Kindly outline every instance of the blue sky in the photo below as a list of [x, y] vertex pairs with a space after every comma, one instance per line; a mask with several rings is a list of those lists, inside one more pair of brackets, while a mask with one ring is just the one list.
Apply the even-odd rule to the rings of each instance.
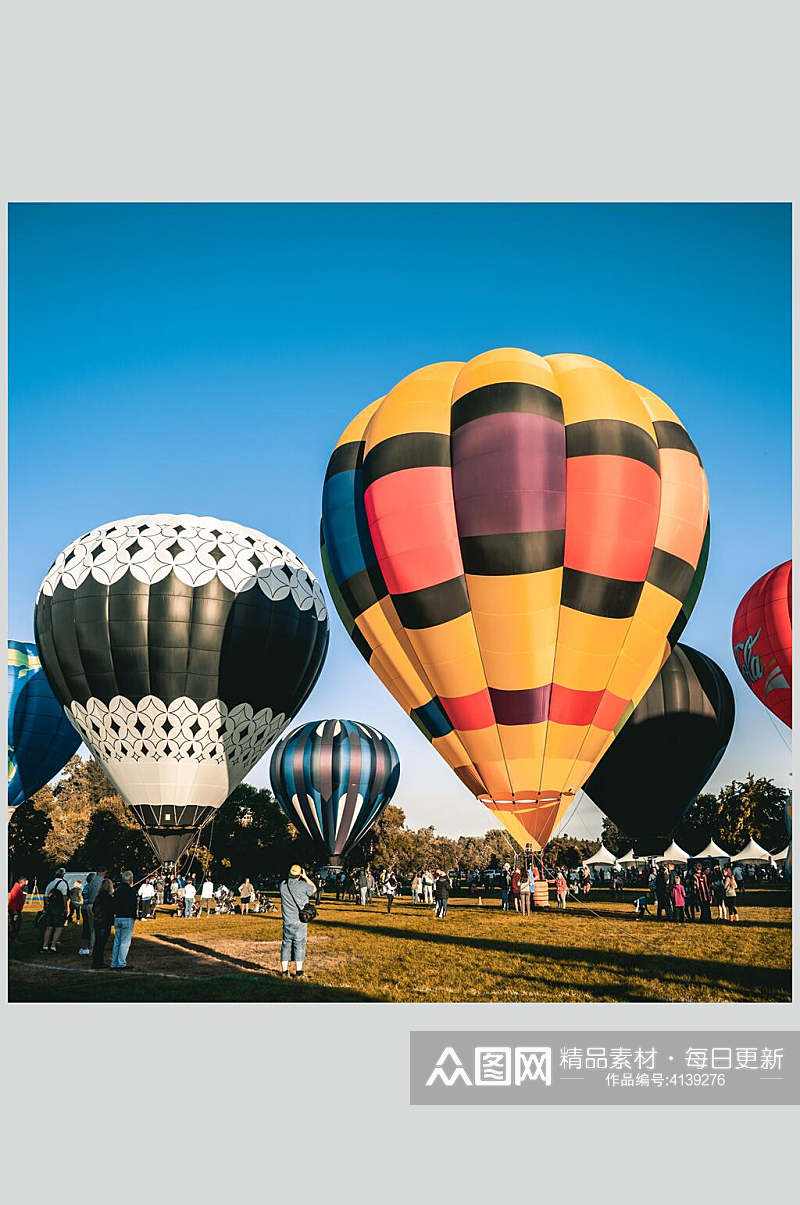
[[[139, 513], [180, 511], [218, 515], [261, 529], [293, 547], [323, 580], [317, 542], [321, 485], [330, 450], [352, 415], [410, 371], [434, 360], [464, 359], [495, 346], [522, 346], [544, 354], [569, 350], [598, 357], [663, 397], [677, 411], [699, 449], [710, 480], [713, 537], [705, 585], [685, 637], [726, 669], [736, 693], [737, 719], [731, 744], [710, 785], [714, 787], [752, 770], [789, 784], [788, 734], [741, 682], [730, 652], [730, 624], [739, 599], [755, 578], [791, 553], [791, 222], [789, 205], [16, 205], [9, 213], [10, 637], [32, 639], [32, 606], [39, 583], [56, 553], [78, 534], [104, 521]], [[298, 720], [345, 714], [387, 731], [399, 750], [403, 768], [397, 799], [413, 826], [431, 823], [448, 834], [484, 832], [492, 818], [454, 777], [364, 664], [332, 611], [332, 645], [322, 678]], [[566, 830], [580, 836], [600, 831], [596, 810], [582, 805]], [[267, 758], [248, 777], [259, 786], [267, 782]]]

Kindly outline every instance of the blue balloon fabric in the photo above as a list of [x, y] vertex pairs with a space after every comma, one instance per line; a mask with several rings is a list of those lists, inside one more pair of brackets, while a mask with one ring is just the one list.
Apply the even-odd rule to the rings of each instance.
[[329, 866], [339, 865], [372, 827], [394, 794], [399, 780], [400, 767], [397, 752], [386, 736], [368, 725], [348, 720], [332, 719], [304, 724], [282, 739], [272, 755], [270, 775], [273, 792], [287, 818], [327, 852]]
[[82, 738], [66, 717], [64, 710], [54, 694], [41, 667], [36, 644], [9, 640], [8, 649], [8, 808], [16, 808], [53, 778], [77, 750]]

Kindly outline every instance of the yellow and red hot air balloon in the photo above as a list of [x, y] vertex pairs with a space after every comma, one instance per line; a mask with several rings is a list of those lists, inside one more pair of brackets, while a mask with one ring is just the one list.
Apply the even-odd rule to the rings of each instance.
[[517, 841], [541, 847], [548, 841], [570, 802], [661, 668], [695, 600], [707, 551], [708, 489], [700, 458], [686, 430], [666, 403], [599, 361], [578, 355], [541, 356], [519, 349], [498, 349], [463, 363], [440, 363], [419, 369], [361, 412], [345, 430], [330, 459], [323, 495], [322, 548], [327, 582], [344, 625], [373, 670], [471, 791], [500, 818]]

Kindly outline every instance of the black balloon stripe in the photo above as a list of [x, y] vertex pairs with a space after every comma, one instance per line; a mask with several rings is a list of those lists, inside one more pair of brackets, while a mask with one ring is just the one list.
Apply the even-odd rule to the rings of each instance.
[[627, 581], [596, 575], [565, 567], [562, 582], [561, 605], [585, 613], [608, 618], [630, 618], [635, 614], [644, 583]]
[[407, 629], [420, 629], [433, 627], [459, 617], [470, 611], [470, 604], [464, 577], [459, 576], [449, 580], [415, 591], [403, 594], [393, 594], [392, 599], [401, 624]]
[[354, 470], [357, 466], [362, 445], [362, 441], [355, 441], [340, 445], [335, 448], [330, 458], [325, 476], [325, 481], [340, 472]]
[[361, 570], [339, 586], [341, 596], [352, 615], [357, 617], [387, 596], [388, 592], [379, 566], [375, 563]]
[[653, 423], [659, 448], [684, 450], [694, 454], [702, 466], [699, 454], [693, 442], [685, 429], [680, 423], [670, 420], [657, 420]]
[[468, 536], [460, 538], [460, 547], [465, 574], [492, 576], [509, 575], [540, 572], [560, 567], [563, 562], [565, 535], [563, 529], [554, 531], [528, 532]]
[[363, 483], [364, 489], [379, 478], [400, 470], [423, 467], [450, 467], [450, 435], [431, 432], [412, 432], [389, 437], [376, 445], [366, 456], [363, 463]]
[[646, 580], [681, 602], [685, 599], [694, 579], [695, 569], [690, 563], [662, 549], [654, 548]]
[[483, 385], [462, 396], [452, 407], [451, 420], [451, 432], [465, 424], [483, 416], [500, 413], [524, 413], [540, 415], [563, 423], [563, 405], [560, 396], [545, 388], [522, 382], [511, 381]]
[[567, 458], [595, 455], [615, 455], [637, 460], [659, 472], [658, 446], [652, 437], [642, 428], [632, 423], [613, 419], [594, 419], [568, 424], [565, 429]]

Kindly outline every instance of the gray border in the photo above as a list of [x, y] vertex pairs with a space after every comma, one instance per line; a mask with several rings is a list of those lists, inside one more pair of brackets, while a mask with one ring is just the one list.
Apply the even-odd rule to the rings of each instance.
[[[3, 111], [12, 114], [3, 155], [5, 198], [22, 199], [488, 199], [784, 200], [800, 196], [800, 165], [795, 154], [796, 44], [788, 6], [768, 0], [759, 7], [678, 0], [664, 9], [623, 2], [540, 8], [410, 0], [401, 8], [349, 3], [276, 7], [233, 0], [226, 5], [142, 2], [135, 10], [85, 0], [82, 5], [18, 5], [8, 19]], [[565, 1118], [521, 1112], [493, 1119], [481, 1109], [411, 1117], [406, 1102], [409, 1028], [650, 1027], [798, 1027], [796, 1005], [272, 1006], [4, 1008], [7, 1095], [19, 1103], [10, 1180], [28, 1189], [39, 1168], [51, 1182], [107, 1183], [122, 1195], [111, 1120], [104, 1151], [96, 1118], [94, 1167], [77, 1163], [75, 1130], [54, 1133], [45, 1151], [35, 1108], [54, 1084], [93, 1089], [134, 1126], [155, 1081], [191, 1078], [186, 1111], [165, 1102], [162, 1143], [138, 1134], [123, 1166], [162, 1195], [184, 1192], [201, 1174], [206, 1196], [269, 1186], [352, 1196], [357, 1178], [390, 1201], [468, 1183], [470, 1199], [507, 1190], [513, 1176], [533, 1175], [536, 1194], [550, 1187], [614, 1200], [632, 1184], [657, 1201], [668, 1193], [677, 1148], [682, 1181], [712, 1187], [723, 1181], [744, 1196], [787, 1187], [792, 1148], [774, 1131], [792, 1120], [767, 1110], [721, 1117], [704, 1110], [702, 1128], [684, 1124], [675, 1146], [659, 1120], [641, 1111], [576, 1109]], [[214, 1151], [205, 1151], [199, 1116], [208, 1094], [230, 1098], [229, 1115], [214, 1124]]]

